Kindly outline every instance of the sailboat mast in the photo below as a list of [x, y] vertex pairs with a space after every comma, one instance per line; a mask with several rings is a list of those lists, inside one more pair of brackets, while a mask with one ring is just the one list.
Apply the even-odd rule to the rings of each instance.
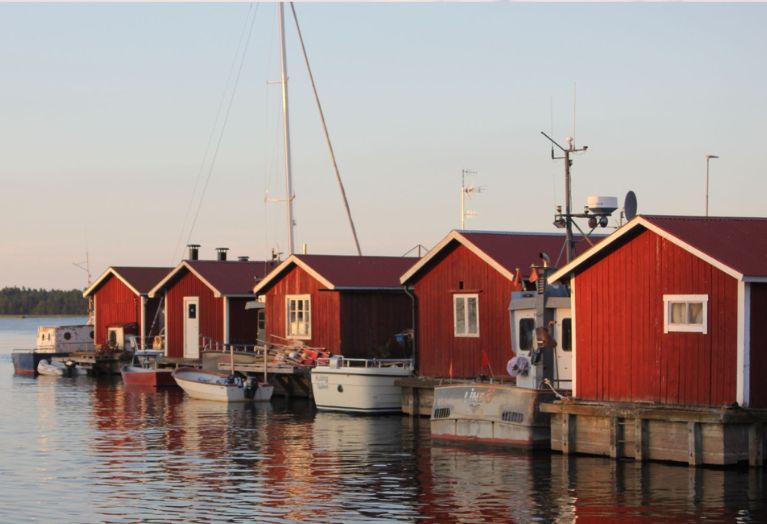
[[289, 120], [288, 85], [284, 19], [284, 5], [281, 1], [279, 4], [279, 19], [281, 50], [281, 78], [283, 109], [284, 151], [286, 187], [286, 196], [289, 243], [289, 254], [294, 254], [294, 233], [293, 200], [294, 198], [292, 186], [291, 160]]

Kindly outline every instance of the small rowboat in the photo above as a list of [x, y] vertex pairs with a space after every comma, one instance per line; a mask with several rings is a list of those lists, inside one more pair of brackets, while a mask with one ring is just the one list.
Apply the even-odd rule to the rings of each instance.
[[227, 375], [195, 368], [179, 368], [173, 371], [172, 375], [178, 385], [191, 397], [197, 399], [230, 402], [270, 401], [273, 391], [273, 386], [267, 383], [258, 381], [254, 378], [248, 378], [237, 374]]

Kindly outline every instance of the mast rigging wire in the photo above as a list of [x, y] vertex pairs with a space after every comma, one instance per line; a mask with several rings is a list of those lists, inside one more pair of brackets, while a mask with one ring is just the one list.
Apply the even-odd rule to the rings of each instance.
[[246, 21], [242, 28], [234, 56], [231, 63], [224, 89], [219, 102], [213, 126], [209, 135], [201, 164], [195, 179], [192, 195], [186, 210], [178, 240], [172, 254], [170, 265], [174, 265], [179, 253], [191, 211], [195, 202], [200, 182], [210, 151], [215, 133], [220, 121], [226, 95], [230, 91], [230, 87], [239, 55], [240, 61], [234, 82], [231, 88], [231, 94], [224, 118], [205, 182], [199, 197], [195, 213], [190, 226], [186, 244], [190, 243], [208, 184], [213, 170], [227, 123], [241, 73], [243, 68], [244, 60], [251, 38], [259, 4], [254, 7], [252, 2], [249, 6], [249, 11], [253, 13], [249, 25], [246, 16]]
[[292, 1], [290, 5], [304, 59], [307, 69], [308, 74], [312, 87], [315, 100], [331, 158], [335, 174], [353, 236], [358, 256], [362, 256], [362, 252], [360, 246], [345, 190], [338, 167], [333, 147], [330, 138], [326, 122], [308, 57], [304, 43], [294, 4]]

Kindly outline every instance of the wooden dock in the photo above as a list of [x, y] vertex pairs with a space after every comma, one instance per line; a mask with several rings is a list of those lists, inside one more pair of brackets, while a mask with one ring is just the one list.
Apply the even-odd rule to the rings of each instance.
[[607, 456], [615, 459], [630, 458], [639, 461], [669, 461], [686, 463], [691, 466], [712, 465], [720, 466], [747, 463], [754, 468], [764, 466], [764, 426], [767, 421], [767, 410], [755, 410], [727, 406], [720, 408], [664, 406], [656, 404], [596, 402], [573, 400], [560, 400], [541, 405], [541, 411], [551, 414], [551, 448], [566, 454], [583, 454]]

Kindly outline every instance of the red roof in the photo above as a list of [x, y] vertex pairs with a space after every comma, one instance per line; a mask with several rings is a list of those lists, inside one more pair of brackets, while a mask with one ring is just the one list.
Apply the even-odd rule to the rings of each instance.
[[419, 259], [410, 257], [362, 256], [328, 255], [292, 255], [260, 283], [254, 291], [260, 294], [266, 290], [292, 267], [298, 265], [313, 276], [329, 289], [378, 289], [401, 288], [399, 281], [400, 275], [415, 263]]
[[[439, 254], [448, 249], [452, 249], [459, 244], [465, 246], [500, 272], [512, 281], [517, 270], [528, 271], [531, 265], [541, 264], [540, 252], [545, 252], [550, 258], [553, 266], [563, 265], [565, 261], [565, 235], [557, 233], [484, 232], [474, 231], [452, 231], [422, 259], [400, 278], [401, 282], [411, 282], [417, 279], [421, 273], [440, 260]], [[581, 236], [575, 236], [576, 252], [583, 252], [589, 245]], [[600, 240], [604, 237], [595, 237], [592, 241]]]
[[153, 288], [151, 292], [153, 296], [159, 291], [168, 287], [187, 272], [192, 271], [218, 295], [223, 296], [232, 296], [237, 295], [241, 296], [252, 295], [252, 289], [257, 280], [264, 277], [274, 267], [272, 262], [266, 261], [228, 261], [206, 260], [185, 260]]
[[140, 295], [147, 295], [151, 289], [167, 275], [171, 268], [163, 267], [123, 267], [111, 266], [84, 292], [84, 296], [88, 296], [101, 287], [110, 277], [115, 276], [121, 280], [127, 285]]
[[607, 239], [552, 275], [553, 281], [571, 273], [577, 273], [597, 262], [612, 249], [630, 240], [640, 232], [650, 230], [738, 279], [761, 278], [767, 277], [767, 218], [640, 215], [610, 235]]
[[731, 217], [695, 217], [642, 215], [646, 220], [693, 247], [745, 276], [754, 277], [767, 276], [767, 218]]

